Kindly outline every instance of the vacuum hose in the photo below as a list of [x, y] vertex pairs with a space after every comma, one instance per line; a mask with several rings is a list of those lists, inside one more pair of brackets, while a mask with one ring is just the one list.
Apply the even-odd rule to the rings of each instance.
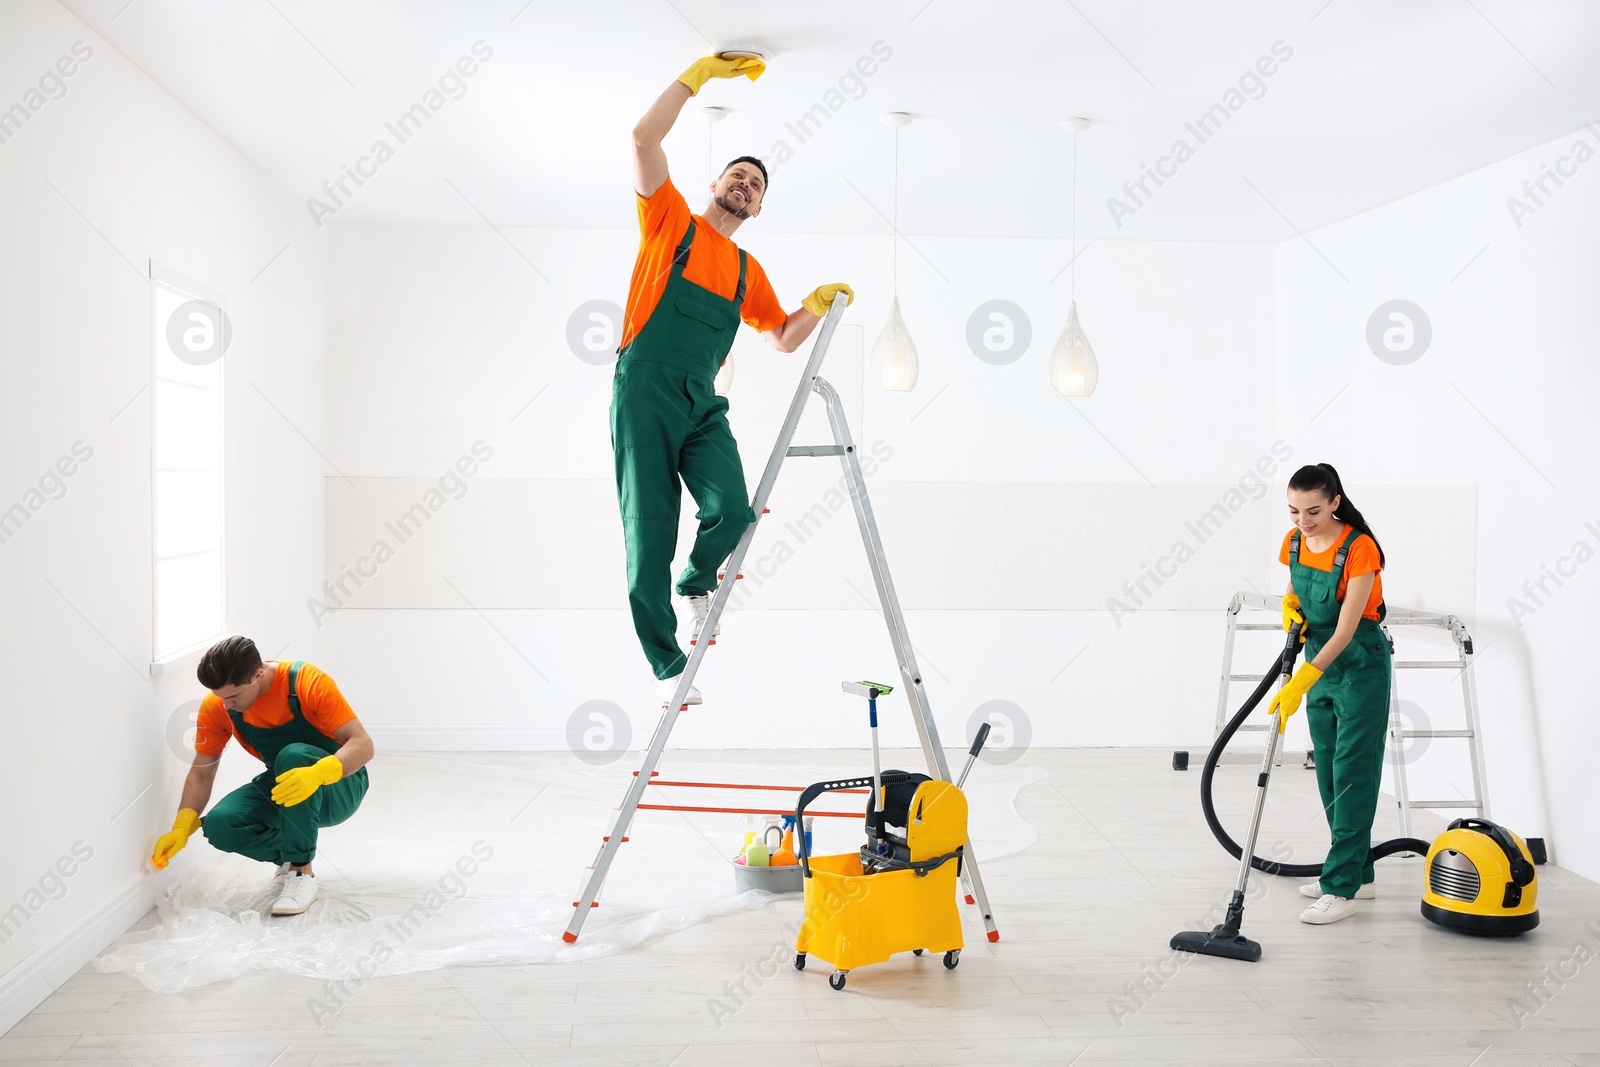
[[[1222, 753], [1245, 720], [1255, 709], [1279, 677], [1289, 673], [1299, 652], [1297, 635], [1291, 635], [1272, 670], [1265, 674], [1256, 688], [1220, 732], [1208, 754], [1202, 771], [1200, 788], [1202, 805], [1206, 821], [1217, 840], [1234, 859], [1240, 858], [1242, 849], [1221, 824], [1214, 806], [1212, 792], [1214, 773]], [[1276, 862], [1252, 855], [1250, 866], [1266, 874], [1296, 877], [1320, 877], [1323, 864], [1293, 864]], [[1374, 861], [1397, 853], [1412, 852], [1426, 856], [1430, 843], [1414, 838], [1396, 838], [1374, 845], [1369, 858]]]

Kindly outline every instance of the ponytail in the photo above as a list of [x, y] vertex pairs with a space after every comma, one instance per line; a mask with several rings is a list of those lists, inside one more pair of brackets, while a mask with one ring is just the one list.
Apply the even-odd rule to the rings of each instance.
[[1303, 492], [1318, 492], [1331, 502], [1337, 496], [1340, 502], [1332, 517], [1372, 539], [1379, 552], [1381, 566], [1386, 568], [1386, 559], [1382, 548], [1368, 523], [1349, 498], [1334, 467], [1326, 462], [1302, 467], [1289, 479], [1288, 488]]

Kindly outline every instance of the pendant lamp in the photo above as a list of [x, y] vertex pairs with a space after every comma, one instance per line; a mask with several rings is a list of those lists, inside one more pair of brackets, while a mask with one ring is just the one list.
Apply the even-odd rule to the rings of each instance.
[[1071, 300], [1067, 323], [1052, 347], [1048, 368], [1050, 384], [1056, 395], [1066, 398], [1083, 398], [1093, 395], [1098, 383], [1098, 364], [1093, 350], [1079, 322], [1075, 299], [1076, 258], [1078, 254], [1076, 239], [1077, 135], [1091, 127], [1087, 118], [1069, 118], [1062, 120], [1061, 125], [1073, 133], [1072, 190], [1072, 223]]
[[869, 361], [869, 372], [875, 387], [881, 391], [909, 392], [915, 388], [919, 373], [918, 353], [901, 315], [898, 299], [898, 130], [912, 122], [912, 114], [904, 112], [892, 112], [883, 116], [881, 120], [894, 128], [894, 169], [892, 230], [893, 248], [892, 264], [893, 292], [889, 318], [874, 342]]

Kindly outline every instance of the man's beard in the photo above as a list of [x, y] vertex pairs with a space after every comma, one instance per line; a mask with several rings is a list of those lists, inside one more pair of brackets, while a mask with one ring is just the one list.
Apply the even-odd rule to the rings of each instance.
[[715, 202], [719, 208], [738, 219], [745, 220], [751, 216], [748, 207], [739, 207], [728, 196], [716, 196]]

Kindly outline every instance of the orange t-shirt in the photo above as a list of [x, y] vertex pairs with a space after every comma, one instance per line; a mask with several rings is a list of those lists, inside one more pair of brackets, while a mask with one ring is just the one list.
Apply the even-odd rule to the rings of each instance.
[[[1349, 528], [1349, 549], [1336, 597], [1342, 603], [1351, 577], [1370, 573], [1377, 574], [1362, 616], [1379, 622], [1378, 608], [1383, 602], [1380, 556], [1376, 542], [1369, 536]], [[1311, 551], [1302, 535], [1298, 561], [1307, 566], [1331, 573], [1338, 546], [1338, 541], [1325, 552], [1318, 553]], [[1280, 562], [1288, 566], [1290, 543], [1294, 530], [1285, 535], [1280, 554]]]
[[[303, 716], [312, 727], [331, 738], [335, 730], [356, 717], [331, 677], [309, 663], [303, 663], [296, 677], [296, 691]], [[201, 701], [194, 744], [197, 754], [213, 758], [221, 755], [230, 738], [237, 737], [232, 719], [220, 698], [211, 692]], [[244, 721], [251, 726], [268, 728], [281, 726], [293, 719], [288, 703], [289, 661], [268, 661], [276, 663], [276, 674], [270, 686], [243, 714]], [[240, 737], [240, 744], [256, 758], [262, 758], [258, 752]]]
[[[692, 215], [683, 197], [668, 178], [651, 198], [636, 195], [641, 241], [630, 285], [620, 349], [633, 339], [659, 303], [671, 271], [674, 254], [693, 217], [697, 226], [683, 275], [686, 280], [730, 300], [736, 295], [739, 273], [739, 249], [734, 242], [721, 236], [704, 218]], [[743, 321], [762, 333], [783, 326], [787, 317], [758, 261], [747, 253], [745, 296], [739, 312]]]

